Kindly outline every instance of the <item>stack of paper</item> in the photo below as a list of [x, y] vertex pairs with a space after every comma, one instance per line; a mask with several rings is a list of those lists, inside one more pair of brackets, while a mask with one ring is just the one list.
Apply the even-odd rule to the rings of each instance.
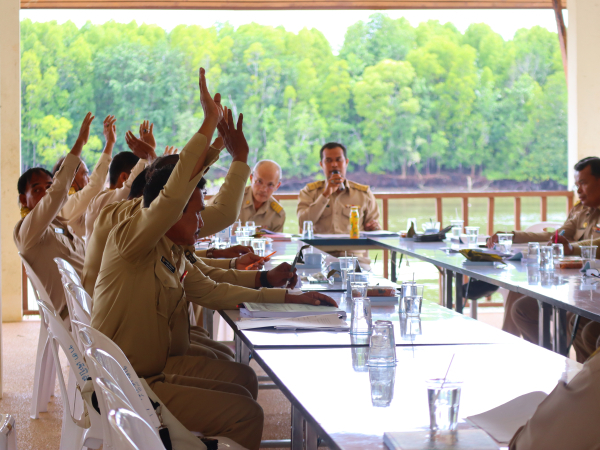
[[262, 328], [267, 328], [271, 327], [280, 330], [298, 330], [331, 331], [349, 331], [349, 325], [336, 314], [326, 314], [324, 315], [318, 315], [290, 318], [251, 319], [247, 319], [241, 318], [236, 324], [239, 330]]
[[336, 307], [328, 306], [318, 306], [303, 304], [279, 303], [252, 303], [244, 302], [244, 307], [240, 309], [240, 316], [246, 318], [290, 318], [328, 314], [336, 314], [342, 317], [346, 317], [346, 312]]

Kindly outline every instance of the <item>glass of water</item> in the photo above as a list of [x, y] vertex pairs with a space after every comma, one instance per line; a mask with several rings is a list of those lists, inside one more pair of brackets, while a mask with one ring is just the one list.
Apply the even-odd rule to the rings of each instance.
[[346, 285], [347, 287], [348, 272], [353, 272], [355, 267], [357, 257], [340, 257], [338, 258], [340, 265], [340, 269], [342, 273], [342, 285], [345, 290]]
[[369, 366], [369, 376], [371, 388], [371, 397], [373, 406], [378, 407], [386, 407], [390, 405], [393, 398], [395, 377], [395, 372], [396, 368], [393, 366], [388, 367], [380, 366]]
[[528, 262], [534, 264], [539, 264], [540, 260], [540, 243], [538, 242], [532, 242], [528, 243]]
[[355, 372], [367, 372], [368, 370], [369, 349], [370, 337], [369, 335], [355, 335], [351, 334], [350, 337], [351, 343], [353, 346], [351, 347], [352, 359], [352, 367]]
[[245, 225], [248, 229], [249, 228], [255, 229], [256, 227], [256, 225], [254, 221], [246, 221]]
[[552, 246], [540, 246], [540, 269], [546, 271], [554, 269], [553, 250]]
[[588, 246], [580, 245], [582, 259], [585, 261], [592, 261], [596, 259], [597, 247], [592, 245]]
[[466, 226], [465, 229], [467, 237], [467, 241], [469, 245], [477, 245], [478, 240], [479, 228], [480, 227], [470, 226]]
[[553, 255], [553, 260], [555, 264], [558, 262], [559, 258], [563, 258], [564, 256], [564, 248], [563, 244], [557, 243], [553, 244], [552, 243]]
[[368, 361], [369, 366], [396, 366], [396, 351], [393, 322], [385, 320], [377, 320], [373, 325], [370, 346], [369, 360]]
[[422, 304], [423, 297], [424, 285], [411, 285], [405, 294], [403, 289], [403, 299], [405, 314], [410, 317], [420, 316]]
[[460, 403], [461, 387], [463, 383], [450, 381], [442, 379], [432, 379], [427, 381], [428, 400], [430, 416], [430, 429], [433, 431], [444, 430], [444, 431], [456, 429]]
[[372, 333], [372, 327], [371, 306], [369, 298], [360, 298], [358, 297], [353, 299], [351, 310], [351, 317], [350, 334], [369, 335]]
[[302, 237], [305, 239], [313, 239], [314, 237], [314, 233], [313, 222], [311, 221], [304, 221], [303, 224], [303, 228]]
[[500, 250], [505, 253], [510, 253], [512, 248], [513, 238], [513, 234], [511, 233], [498, 233], [498, 243], [500, 247]]
[[370, 273], [366, 272], [350, 272], [348, 275], [350, 279], [350, 282], [352, 290], [352, 297], [367, 297], [367, 292], [370, 280]]
[[464, 221], [460, 219], [455, 219], [450, 221], [451, 222], [452, 232], [453, 237], [458, 237], [462, 234], [463, 230]]
[[256, 239], [252, 239], [252, 246], [256, 255], [261, 256], [265, 256], [266, 243], [266, 239], [258, 239], [254, 238]]

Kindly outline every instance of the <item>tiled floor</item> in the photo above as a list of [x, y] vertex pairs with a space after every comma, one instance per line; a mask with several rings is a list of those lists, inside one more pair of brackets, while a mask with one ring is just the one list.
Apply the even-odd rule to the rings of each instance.
[[[62, 416], [62, 407], [58, 387], [46, 413], [42, 413], [38, 420], [29, 419], [29, 413], [39, 326], [39, 321], [29, 320], [17, 323], [3, 323], [3, 397], [0, 401], [0, 413], [11, 413], [16, 419], [19, 450], [53, 450], [59, 448]], [[263, 407], [265, 414], [265, 422], [263, 439], [289, 439], [290, 427], [290, 404], [279, 390], [260, 390], [259, 395], [259, 402]], [[479, 316], [480, 320], [500, 328], [502, 317], [502, 311], [485, 312], [480, 308]], [[259, 375], [263, 374], [256, 364], [251, 363]]]

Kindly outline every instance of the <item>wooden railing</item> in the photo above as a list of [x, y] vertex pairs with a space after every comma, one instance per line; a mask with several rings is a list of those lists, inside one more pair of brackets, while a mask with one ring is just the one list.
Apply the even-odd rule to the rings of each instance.
[[[375, 197], [382, 200], [383, 206], [381, 213], [383, 220], [382, 226], [387, 230], [389, 226], [389, 200], [396, 199], [435, 199], [436, 220], [443, 224], [443, 216], [442, 199], [460, 198], [462, 203], [462, 218], [466, 227], [469, 222], [469, 198], [487, 198], [487, 235], [494, 234], [495, 229], [494, 224], [495, 198], [514, 197], [515, 230], [521, 230], [521, 198], [526, 197], [539, 197], [541, 221], [547, 221], [547, 207], [548, 197], [565, 197], [567, 201], [566, 209], [567, 213], [572, 209], [574, 201], [574, 193], [570, 191], [493, 191], [477, 192], [393, 192], [382, 192], [374, 193]], [[295, 200], [299, 197], [297, 193], [274, 194], [276, 200]]]
[[[487, 198], [487, 234], [491, 235], [495, 232], [494, 223], [495, 199], [502, 197], [514, 197], [515, 230], [521, 230], [521, 197], [539, 197], [541, 221], [547, 221], [547, 205], [548, 197], [567, 197], [567, 214], [573, 206], [574, 193], [570, 191], [489, 191], [487, 192], [407, 192], [395, 193], [383, 192], [374, 194], [376, 198], [382, 200], [383, 205], [382, 218], [382, 225], [384, 229], [389, 229], [389, 200], [402, 199], [435, 199], [436, 220], [443, 224], [443, 218], [442, 199], [460, 198], [462, 202], [462, 217], [466, 227], [469, 222], [469, 198]], [[27, 281], [23, 270], [23, 285], [22, 294], [24, 315], [37, 315], [39, 310], [28, 310]], [[295, 200], [299, 197], [297, 193], [282, 193], [273, 195], [278, 200]], [[388, 252], [384, 251], [384, 276], [388, 277]]]

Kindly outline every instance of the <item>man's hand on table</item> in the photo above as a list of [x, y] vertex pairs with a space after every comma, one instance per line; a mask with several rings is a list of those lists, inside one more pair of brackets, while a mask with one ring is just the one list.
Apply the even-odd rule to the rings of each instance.
[[274, 287], [288, 287], [293, 288], [297, 284], [298, 278], [295, 267], [292, 273], [292, 266], [288, 263], [283, 263], [267, 272], [267, 279], [269, 283]]
[[336, 307], [338, 306], [335, 300], [321, 293], [317, 292], [310, 292], [298, 295], [286, 294], [285, 303], [305, 304], [326, 306], [331, 306]]
[[[249, 253], [253, 253], [252, 247], [238, 245], [227, 248], [223, 249], [214, 249], [212, 254], [213, 258], [229, 258], [227, 259], [235, 258], [241, 255], [245, 255]], [[247, 265], [253, 261], [249, 261]]]
[[549, 246], [556, 243], [562, 244], [564, 248], [564, 252], [565, 256], [568, 256], [573, 254], [574, 253], [574, 249], [570, 242], [563, 236], [559, 235], [557, 238], [553, 238], [546, 244]]
[[383, 229], [378, 221], [379, 220], [372, 220], [365, 224], [365, 230], [368, 231], [375, 231]]
[[266, 262], [271, 259], [267, 257], [261, 257], [253, 253], [246, 253], [246, 254], [236, 259], [236, 270], [261, 270]]

